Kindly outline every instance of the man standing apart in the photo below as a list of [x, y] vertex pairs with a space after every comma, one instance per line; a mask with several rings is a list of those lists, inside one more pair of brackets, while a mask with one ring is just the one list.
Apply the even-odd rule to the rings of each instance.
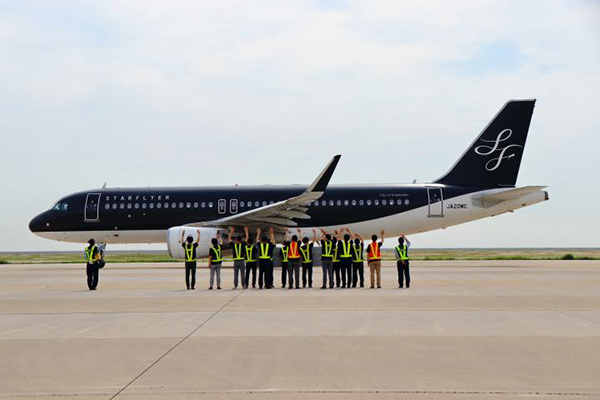
[[333, 246], [332, 239], [331, 235], [322, 231], [321, 242], [322, 251], [321, 253], [322, 275], [323, 273], [322, 284], [321, 289], [327, 289], [327, 281], [329, 278], [329, 287], [333, 289], [333, 271], [332, 267], [333, 253]]
[[[228, 240], [232, 248], [233, 261], [234, 277], [234, 288], [232, 289], [237, 289], [239, 281], [241, 281], [242, 288], [246, 289], [247, 285], [245, 278], [245, 259], [244, 250], [248, 239], [247, 236], [243, 242], [241, 236], [237, 236], [234, 243], [232, 240], [232, 236], [235, 230], [234, 227], [230, 227], [230, 231], [229, 233]], [[239, 280], [238, 279], [239, 274]]]
[[94, 239], [90, 239], [88, 242], [89, 246], [84, 249], [86, 257], [86, 266], [87, 284], [89, 290], [96, 290], [99, 278], [99, 266], [98, 261], [99, 251]]
[[397, 264], [398, 280], [399, 288], [403, 288], [404, 277], [406, 281], [406, 288], [410, 288], [409, 258], [408, 254], [408, 250], [411, 244], [409, 240], [402, 234], [398, 239], [399, 245], [395, 247], [395, 252]]
[[185, 231], [186, 230], [182, 231], [182, 235], [180, 239], [180, 243], [184, 249], [185, 253], [185, 279], [187, 290], [195, 290], [196, 275], [197, 263], [197, 249], [200, 238], [200, 229], [197, 230], [198, 236], [197, 240], [194, 243], [192, 235], [187, 236], [185, 243], [184, 241]]
[[381, 288], [381, 253], [380, 249], [384, 242], [384, 235], [385, 233], [382, 229], [381, 234], [381, 242], [377, 242], [377, 235], [372, 235], [372, 241], [369, 245], [367, 251], [368, 263], [370, 271], [370, 276], [371, 288], [374, 288], [375, 274], [377, 275], [377, 288]]
[[209, 252], [209, 258], [208, 260], [210, 272], [210, 283], [209, 290], [213, 289], [214, 278], [216, 273], [217, 283], [217, 289], [220, 290], [221, 288], [221, 275], [222, 253], [222, 240], [219, 233], [217, 231], [217, 237], [211, 240], [212, 246]]
[[358, 280], [360, 280], [360, 288], [364, 287], [364, 241], [362, 237], [358, 234], [355, 235], [353, 250], [353, 259], [352, 257], [353, 265], [353, 276], [352, 287], [356, 288]]

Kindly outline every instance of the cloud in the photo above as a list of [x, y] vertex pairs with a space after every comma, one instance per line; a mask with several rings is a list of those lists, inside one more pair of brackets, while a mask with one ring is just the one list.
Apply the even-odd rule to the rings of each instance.
[[[7, 218], [20, 234], [4, 233], [0, 240], [5, 249], [58, 246], [30, 236], [25, 229], [28, 219], [52, 200], [72, 191], [101, 185], [105, 181], [119, 186], [284, 183], [309, 181], [332, 154], [345, 154], [334, 180], [338, 182], [391, 182], [433, 179], [443, 174], [507, 98], [539, 98], [520, 179], [529, 184], [550, 183], [553, 196], [551, 218], [540, 210], [534, 222], [549, 230], [553, 223], [574, 226], [569, 205], [577, 201], [567, 188], [596, 180], [588, 161], [598, 143], [596, 109], [600, 79], [599, 7], [596, 2], [518, 1], [307, 1], [210, 2], [116, 1], [6, 2], [0, 14], [0, 133], [6, 154], [0, 162], [2, 169], [17, 172], [1, 179], [17, 196], [0, 200], [2, 209], [18, 209]], [[458, 232], [482, 230], [481, 245], [529, 244], [526, 234], [498, 234], [493, 226], [510, 232], [516, 218], [504, 218]], [[593, 244], [592, 226], [584, 227], [571, 242]], [[473, 235], [462, 233], [444, 239], [455, 246], [470, 243]], [[419, 240], [432, 244], [443, 233], [427, 236]], [[21, 207], [19, 197], [37, 200]], [[543, 237], [552, 243], [563, 242], [546, 233]], [[576, 214], [589, 221], [584, 211]], [[598, 197], [596, 189], [586, 195]]]

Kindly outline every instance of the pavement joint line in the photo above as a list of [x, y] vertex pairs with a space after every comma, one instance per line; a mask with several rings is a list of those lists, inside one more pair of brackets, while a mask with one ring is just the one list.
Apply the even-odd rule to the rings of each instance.
[[145, 369], [110, 398], [109, 400], [113, 400], [132, 384], [142, 376], [164, 358], [179, 346], [207, 323], [230, 304], [246, 290], [242, 290], [230, 299], [220, 308], [214, 312], [205, 320], [197, 327], [179, 341]]

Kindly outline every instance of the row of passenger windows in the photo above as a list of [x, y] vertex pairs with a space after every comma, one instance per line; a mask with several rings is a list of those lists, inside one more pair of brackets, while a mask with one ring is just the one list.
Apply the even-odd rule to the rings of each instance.
[[[106, 203], [104, 208], [107, 210], [111, 209], [115, 210], [119, 209], [123, 210], [140, 209], [166, 209], [203, 208], [213, 208], [213, 202], [170, 202], [162, 203]], [[400, 206], [403, 204], [407, 206], [410, 204], [409, 199], [389, 199], [362, 200], [317, 200], [312, 202], [310, 206], [320, 207], [331, 206], [355, 206], [357, 205], [362, 206], [366, 205], [369, 206], [373, 205], [377, 206], [381, 205]], [[275, 203], [272, 201], [253, 201], [239, 201], [239, 208], [248, 208], [264, 206]]]

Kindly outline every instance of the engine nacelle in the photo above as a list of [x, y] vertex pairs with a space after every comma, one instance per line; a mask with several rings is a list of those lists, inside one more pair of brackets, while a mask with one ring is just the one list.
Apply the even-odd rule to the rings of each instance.
[[195, 243], [198, 239], [198, 234], [200, 234], [200, 238], [197, 250], [197, 257], [199, 258], [208, 256], [211, 246], [211, 239], [216, 237], [218, 229], [214, 228], [204, 228], [182, 227], [173, 227], [167, 230], [167, 243], [169, 255], [174, 258], [179, 259], [185, 259], [185, 251], [180, 242], [183, 234], [183, 240], [185, 241], [188, 236], [192, 236]]

